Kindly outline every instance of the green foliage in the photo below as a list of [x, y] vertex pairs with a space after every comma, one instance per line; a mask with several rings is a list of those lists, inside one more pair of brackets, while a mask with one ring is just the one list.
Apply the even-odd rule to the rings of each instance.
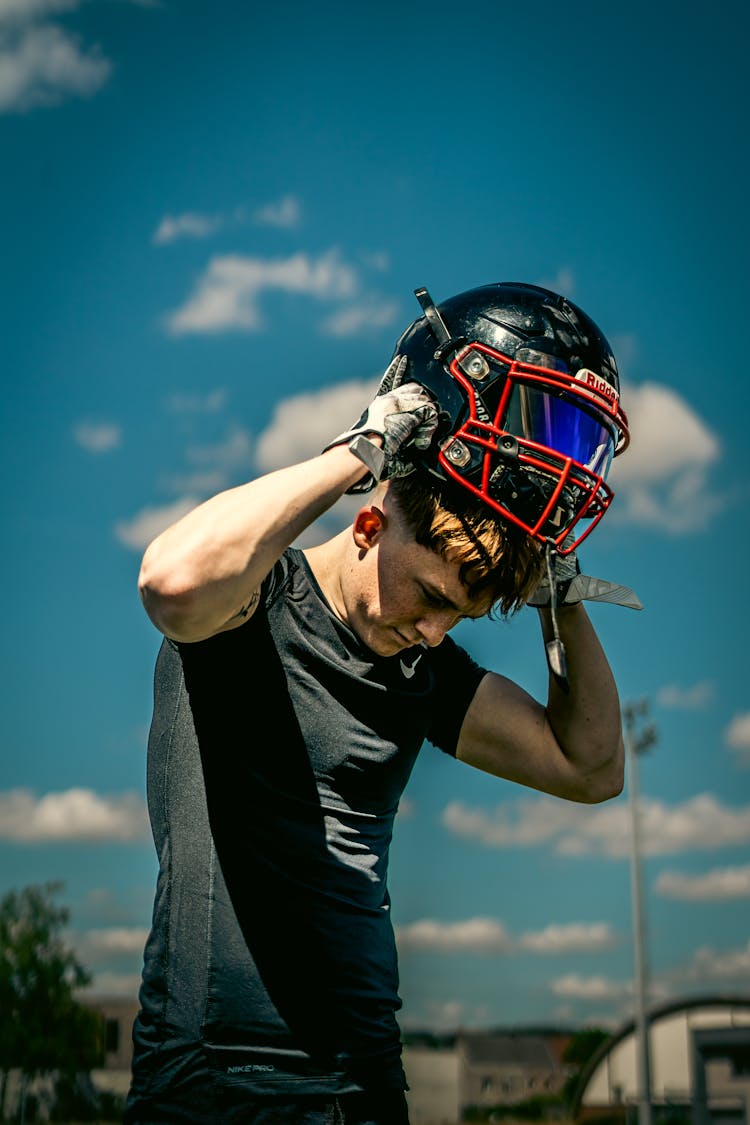
[[125, 1106], [125, 1099], [109, 1091], [97, 1090], [88, 1075], [79, 1074], [74, 1077], [70, 1076], [60, 1076], [55, 1085], [55, 1098], [50, 1110], [49, 1121], [80, 1125], [84, 1123], [122, 1122]]
[[468, 1123], [500, 1122], [506, 1119], [513, 1121], [550, 1121], [559, 1120], [564, 1114], [564, 1101], [557, 1095], [537, 1095], [522, 1101], [511, 1104], [486, 1107], [472, 1106], [464, 1108], [462, 1121]]
[[578, 1087], [581, 1072], [586, 1064], [604, 1042], [610, 1038], [610, 1034], [600, 1028], [589, 1028], [578, 1031], [573, 1035], [562, 1056], [564, 1062], [576, 1067], [576, 1071], [566, 1081], [563, 1091], [563, 1096], [568, 1105], [572, 1106]]
[[574, 1033], [563, 1054], [563, 1061], [575, 1065], [580, 1069], [589, 1059], [599, 1047], [603, 1043], [611, 1036], [605, 1031], [598, 1028], [587, 1028]]
[[94, 1067], [102, 1061], [102, 1022], [99, 1016], [75, 1000], [75, 991], [90, 982], [90, 977], [64, 942], [63, 932], [68, 920], [68, 911], [52, 901], [62, 887], [58, 882], [8, 892], [0, 901], [0, 1069], [3, 1073], [17, 1068], [28, 1078], [51, 1072], [71, 1074]]

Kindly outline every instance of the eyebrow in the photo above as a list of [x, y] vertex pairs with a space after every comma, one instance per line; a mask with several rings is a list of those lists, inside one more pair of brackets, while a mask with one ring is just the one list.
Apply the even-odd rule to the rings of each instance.
[[[421, 584], [426, 593], [434, 600], [453, 610], [463, 618], [468, 618], [477, 619], [474, 615], [466, 611], [451, 598], [434, 586], [429, 581], [421, 580]], [[477, 617], [485, 616], [484, 613], [479, 613]]]

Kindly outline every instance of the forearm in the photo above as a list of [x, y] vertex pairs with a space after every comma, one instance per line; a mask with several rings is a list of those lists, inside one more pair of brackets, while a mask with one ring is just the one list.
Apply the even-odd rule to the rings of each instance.
[[317, 457], [277, 471], [217, 495], [204, 502], [156, 538], [144, 553], [139, 579], [139, 591], [148, 615], [160, 631], [177, 640], [190, 641], [210, 636], [234, 618], [251, 614], [263, 579], [286, 548], [310, 524], [332, 506], [365, 471], [363, 465], [342, 445]]
[[[581, 779], [582, 795], [580, 799], [596, 801], [617, 795], [622, 790], [624, 762], [619, 696], [612, 671], [583, 604], [557, 609], [557, 616], [560, 638], [565, 646], [568, 682], [567, 692], [550, 673], [546, 711], [548, 721], [562, 752]], [[539, 614], [545, 643], [554, 637], [549, 610], [540, 609]]]

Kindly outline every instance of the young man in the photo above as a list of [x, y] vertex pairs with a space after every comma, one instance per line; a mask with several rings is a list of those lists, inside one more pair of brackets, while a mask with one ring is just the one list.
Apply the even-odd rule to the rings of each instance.
[[[402, 1125], [408, 1121], [398, 1024], [398, 973], [387, 886], [388, 849], [399, 799], [424, 740], [480, 770], [574, 801], [601, 802], [622, 790], [623, 759], [617, 686], [580, 598], [618, 599], [610, 584], [582, 578], [571, 547], [581, 540], [581, 518], [595, 524], [612, 497], [604, 482], [610, 456], [628, 439], [611, 351], [595, 325], [576, 307], [544, 289], [502, 283], [461, 294], [436, 308], [420, 290], [425, 315], [406, 331], [376, 397], [357, 423], [318, 456], [217, 495], [161, 534], [144, 553], [139, 587], [148, 615], [165, 637], [157, 663], [154, 714], [149, 744], [149, 804], [160, 867], [152, 931], [147, 943], [126, 1122]], [[462, 618], [513, 612], [528, 601], [538, 605], [551, 673], [544, 705], [507, 678], [478, 666], [447, 634]], [[297, 551], [292, 542], [346, 492], [373, 489], [348, 528], [315, 548]]]

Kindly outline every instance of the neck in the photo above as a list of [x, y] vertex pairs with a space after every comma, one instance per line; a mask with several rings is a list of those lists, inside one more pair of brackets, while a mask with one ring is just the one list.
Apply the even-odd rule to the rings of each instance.
[[350, 530], [345, 530], [332, 538], [311, 548], [306, 548], [303, 552], [320, 588], [333, 611], [342, 621], [346, 622], [346, 617], [341, 580], [342, 569], [346, 546], [350, 538]]

